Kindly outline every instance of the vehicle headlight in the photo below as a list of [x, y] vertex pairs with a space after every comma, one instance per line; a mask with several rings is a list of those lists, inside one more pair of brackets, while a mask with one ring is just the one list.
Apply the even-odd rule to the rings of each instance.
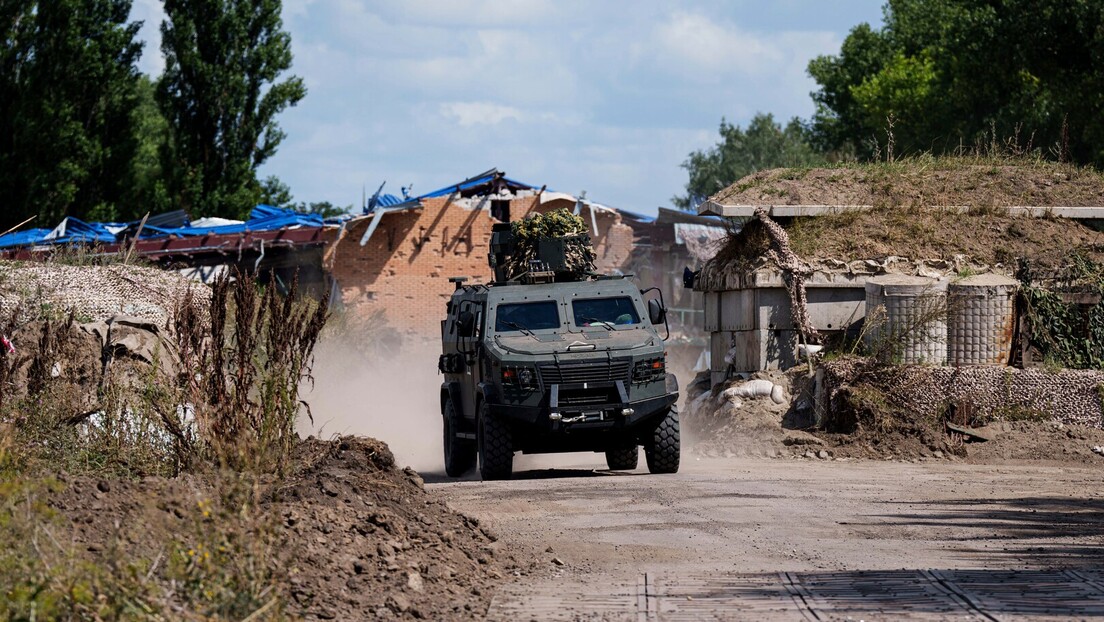
[[518, 373], [518, 378], [520, 386], [535, 386], [535, 376], [532, 370], [525, 368], [521, 368]]
[[661, 379], [665, 376], [665, 360], [662, 358], [657, 358], [637, 362], [634, 366], [631, 380], [635, 383], [646, 383]]
[[523, 367], [505, 367], [502, 372], [502, 381], [504, 386], [526, 390], [535, 390], [537, 387], [537, 381], [534, 369]]

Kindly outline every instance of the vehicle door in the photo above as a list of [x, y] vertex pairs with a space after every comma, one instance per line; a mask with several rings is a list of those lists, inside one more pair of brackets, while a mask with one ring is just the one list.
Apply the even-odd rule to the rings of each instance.
[[458, 350], [465, 358], [464, 370], [460, 383], [463, 414], [467, 419], [474, 419], [476, 415], [476, 405], [479, 389], [479, 385], [483, 377], [483, 365], [484, 351], [482, 343], [485, 332], [485, 305], [483, 301], [477, 300], [465, 300], [460, 303], [458, 315], [466, 311], [470, 312], [475, 316], [474, 331], [470, 337], [460, 337], [458, 343]]

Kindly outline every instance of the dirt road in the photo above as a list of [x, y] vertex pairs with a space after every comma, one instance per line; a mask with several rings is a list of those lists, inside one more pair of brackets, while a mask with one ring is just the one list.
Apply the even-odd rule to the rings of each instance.
[[501, 587], [492, 602], [489, 619], [609, 619], [622, 620], [725, 619], [970, 619], [974, 620], [1104, 618], [1104, 458], [1100, 468], [1027, 465], [983, 466], [937, 461], [917, 463], [745, 459], [684, 461], [683, 471], [671, 477], [589, 470], [598, 462], [581, 459], [579, 468], [523, 471], [507, 482], [449, 482], [428, 476], [430, 490], [456, 508], [490, 525], [506, 541], [540, 560], [535, 571]]

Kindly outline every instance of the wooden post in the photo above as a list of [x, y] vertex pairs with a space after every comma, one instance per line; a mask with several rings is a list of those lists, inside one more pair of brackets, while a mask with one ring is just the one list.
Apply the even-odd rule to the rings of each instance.
[[127, 266], [149, 216], [149, 212], [148, 211], [142, 219], [136, 232], [125, 254], [123, 264]]

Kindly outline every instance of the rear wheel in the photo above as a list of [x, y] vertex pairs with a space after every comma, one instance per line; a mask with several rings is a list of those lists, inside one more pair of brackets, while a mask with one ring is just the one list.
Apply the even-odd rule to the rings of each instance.
[[491, 415], [489, 407], [485, 402], [480, 405], [479, 418], [478, 443], [479, 465], [480, 473], [483, 480], [494, 480], [509, 479], [512, 474], [513, 446], [511, 433], [505, 422]]
[[680, 464], [680, 434], [678, 412], [676, 406], [671, 406], [645, 446], [645, 454], [648, 467], [650, 472], [656, 474], [677, 472]]
[[476, 457], [476, 446], [472, 441], [456, 437], [459, 429], [458, 416], [451, 398], [446, 398], [443, 417], [443, 423], [444, 435], [443, 439], [445, 470], [448, 477], [460, 477], [471, 471], [475, 467]]
[[639, 453], [636, 445], [629, 448], [624, 448], [605, 451], [606, 461], [610, 470], [632, 470], [637, 469]]

